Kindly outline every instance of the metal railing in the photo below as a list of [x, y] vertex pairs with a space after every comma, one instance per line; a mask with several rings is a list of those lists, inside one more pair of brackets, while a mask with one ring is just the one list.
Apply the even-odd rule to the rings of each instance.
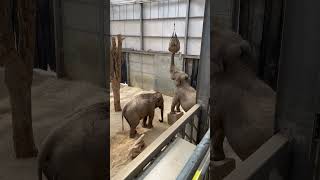
[[[134, 159], [121, 171], [119, 171], [117, 175], [111, 179], [118, 180], [135, 179], [156, 159], [177, 136], [179, 133], [184, 139], [186, 138], [191, 142], [196, 142], [193, 135], [198, 132], [193, 131], [193, 129], [196, 129], [194, 124], [194, 120], [195, 116], [199, 116], [200, 110], [200, 105], [196, 104], [172, 125], [157, 138], [154, 142], [147, 146], [145, 150]], [[186, 127], [188, 124], [192, 127], [190, 132], [185, 132]]]
[[272, 137], [264, 144], [253, 154], [247, 159], [238, 167], [227, 176], [223, 179], [226, 180], [272, 180], [281, 177], [281, 179], [288, 179], [290, 163], [290, 154], [289, 141], [287, 137], [279, 133]]
[[192, 179], [195, 175], [195, 179], [197, 180], [202, 178], [201, 174], [206, 174], [208, 166], [203, 166], [205, 167], [204, 169], [200, 168], [199, 168], [203, 161], [204, 160], [209, 159], [207, 158], [211, 156], [205, 156], [209, 154], [208, 149], [209, 151], [210, 141], [210, 129], [209, 129], [204, 136], [201, 141], [197, 146], [193, 153], [178, 176], [176, 179], [179, 180], [187, 180]]

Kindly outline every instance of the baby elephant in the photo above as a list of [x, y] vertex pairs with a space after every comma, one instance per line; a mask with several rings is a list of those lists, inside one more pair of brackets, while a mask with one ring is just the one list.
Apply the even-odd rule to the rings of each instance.
[[[152, 128], [153, 127], [152, 123], [154, 116], [154, 111], [156, 107], [160, 108], [161, 112], [161, 118], [160, 122], [163, 122], [163, 114], [164, 102], [162, 94], [158, 92], [154, 93], [147, 93], [138, 95], [124, 106], [122, 113], [122, 130], [124, 130], [123, 123], [123, 117], [126, 117], [125, 118], [128, 123], [130, 127], [130, 133], [129, 137], [134, 138], [137, 132], [136, 133], [136, 128], [138, 125], [141, 119], [143, 119], [143, 122], [142, 127]], [[149, 117], [148, 126], [146, 123], [148, 116]]]

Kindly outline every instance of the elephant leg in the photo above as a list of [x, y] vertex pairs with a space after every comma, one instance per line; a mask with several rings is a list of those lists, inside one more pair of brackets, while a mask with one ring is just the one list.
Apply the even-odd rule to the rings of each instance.
[[220, 161], [225, 159], [225, 154], [223, 149], [223, 145], [224, 137], [225, 137], [223, 129], [217, 129], [219, 130], [215, 130], [213, 136], [213, 157], [214, 161]]
[[223, 143], [225, 135], [224, 132], [222, 121], [221, 117], [218, 115], [214, 118], [213, 123], [213, 139], [212, 137], [213, 145], [213, 157], [214, 161], [218, 161], [226, 159], [225, 158], [225, 154], [223, 148]]
[[176, 106], [176, 110], [177, 112], [181, 112], [180, 107], [180, 102], [179, 100]]
[[154, 111], [149, 114], [149, 119], [147, 128], [151, 129], [152, 127], [153, 129], [153, 124], [152, 123], [154, 116]]
[[142, 127], [145, 128], [147, 127], [147, 124], [146, 124], [148, 116], [145, 116], [143, 120]]
[[130, 130], [130, 135], [129, 136], [130, 138], [134, 138], [137, 133], [136, 128], [131, 127]]
[[171, 108], [171, 113], [174, 113], [176, 111], [174, 110], [176, 106], [179, 102], [179, 100], [177, 96], [178, 95], [175, 95], [172, 101]]

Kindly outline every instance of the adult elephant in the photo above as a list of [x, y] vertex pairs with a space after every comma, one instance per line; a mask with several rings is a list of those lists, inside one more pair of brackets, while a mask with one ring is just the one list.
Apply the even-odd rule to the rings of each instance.
[[69, 120], [54, 130], [44, 141], [41, 147], [38, 158], [38, 176], [39, 180], [42, 180], [42, 172], [46, 176], [48, 180], [104, 180], [109, 179], [107, 156], [108, 144], [106, 139], [109, 137], [109, 129], [107, 125], [109, 110], [109, 105], [106, 103], [98, 103], [79, 110], [69, 116]]
[[[159, 91], [154, 93], [148, 93], [140, 94], [136, 96], [124, 106], [122, 113], [122, 130], [123, 128], [123, 117], [126, 119], [130, 127], [130, 138], [134, 138], [137, 132], [136, 133], [136, 128], [138, 125], [141, 119], [143, 119], [143, 122], [142, 127], [151, 128], [153, 127], [152, 123], [154, 116], [154, 111], [156, 108], [160, 108], [161, 112], [161, 118], [160, 122], [163, 122], [163, 118], [164, 100], [162, 95]], [[149, 117], [148, 124], [146, 124], [146, 122], [148, 117]]]
[[172, 54], [171, 57], [171, 62], [170, 69], [171, 79], [176, 81], [175, 82], [176, 86], [176, 90], [172, 101], [171, 108], [171, 113], [174, 113], [175, 111], [180, 112], [180, 104], [184, 111], [187, 111], [193, 107], [196, 103], [196, 91], [187, 81], [189, 77], [186, 73], [183, 72], [178, 70], [175, 66], [174, 61], [174, 54]]
[[243, 40], [241, 36], [233, 32], [229, 31], [213, 29], [213, 47], [212, 55], [213, 61], [211, 69], [212, 88], [211, 90], [214, 103], [212, 115], [213, 119], [213, 159], [217, 161], [225, 159], [223, 147], [223, 143], [225, 135], [236, 154], [243, 160], [244, 160], [253, 153], [274, 134], [274, 129], [275, 99], [276, 95], [271, 88], [262, 81], [257, 78], [254, 67], [250, 46], [247, 41]]
[[180, 112], [180, 104], [184, 111], [187, 111], [193, 107], [196, 103], [196, 90], [191, 86], [190, 85], [187, 80], [188, 80], [188, 75], [185, 73], [177, 73], [175, 76], [176, 89], [175, 94], [172, 101], [171, 108], [171, 112], [174, 112], [175, 110], [178, 112]]

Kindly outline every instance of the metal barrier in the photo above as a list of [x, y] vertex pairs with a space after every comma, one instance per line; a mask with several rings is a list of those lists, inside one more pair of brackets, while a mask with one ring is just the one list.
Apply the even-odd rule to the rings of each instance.
[[[134, 159], [121, 171], [112, 179], [119, 180], [134, 179], [146, 169], [166, 148], [176, 137], [179, 133], [183, 132], [182, 134], [183, 138], [189, 137], [189, 142], [196, 142], [193, 138], [193, 133], [198, 133], [191, 130], [190, 138], [185, 131], [187, 123], [193, 127], [194, 125], [194, 117], [199, 116], [200, 110], [200, 105], [196, 104], [163, 133], [140, 154]], [[193, 129], [195, 128], [190, 128]]]
[[288, 138], [279, 133], [271, 138], [264, 144], [252, 155], [233, 171], [226, 177], [225, 176], [224, 180], [263, 180], [284, 179], [288, 179], [290, 163], [290, 155], [289, 142]]
[[192, 179], [196, 172], [199, 173], [195, 176], [199, 176], [201, 174], [200, 171], [197, 171], [200, 165], [207, 153], [210, 145], [210, 129], [209, 129], [204, 136], [201, 141], [197, 146], [192, 155], [189, 159], [180, 173], [176, 179], [179, 180], [187, 180]]

